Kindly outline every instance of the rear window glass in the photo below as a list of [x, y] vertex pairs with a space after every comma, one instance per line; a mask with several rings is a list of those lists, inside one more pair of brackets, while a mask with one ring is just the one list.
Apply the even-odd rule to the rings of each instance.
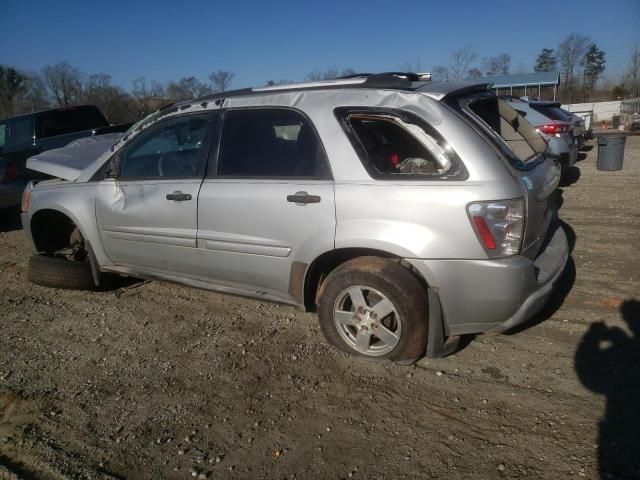
[[442, 178], [462, 179], [467, 173], [452, 147], [429, 125], [414, 114], [402, 110], [358, 108], [343, 107], [335, 110], [341, 123], [368, 173], [374, 178], [383, 180], [401, 178], [412, 179]]
[[531, 124], [521, 115], [508, 104], [494, 96], [489, 96], [472, 102], [468, 105], [469, 109], [488, 125], [506, 144], [519, 160], [525, 162], [540, 153], [544, 152], [546, 148], [546, 143]]
[[553, 107], [541, 105], [537, 105], [533, 103], [529, 105], [533, 108], [533, 109], [549, 118], [553, 120], [562, 121], [568, 121], [570, 120], [569, 116], [558, 107]]
[[33, 117], [29, 115], [8, 120], [5, 132], [5, 142], [7, 147], [12, 149], [26, 147], [33, 144], [34, 139], [33, 138], [34, 133], [33, 124]]
[[102, 113], [96, 107], [72, 107], [67, 109], [45, 112], [38, 115], [38, 125], [37, 132], [38, 138], [44, 138], [107, 126], [109, 125]]

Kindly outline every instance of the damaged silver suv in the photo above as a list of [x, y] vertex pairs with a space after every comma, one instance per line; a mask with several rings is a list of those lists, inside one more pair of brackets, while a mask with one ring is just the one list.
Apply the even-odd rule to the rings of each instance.
[[410, 363], [424, 355], [442, 356], [459, 335], [491, 331], [502, 332], [530, 318], [543, 307], [568, 258], [567, 238], [557, 221], [553, 195], [560, 178], [560, 168], [545, 152], [545, 142], [522, 116], [490, 92], [486, 84], [428, 82], [416, 74], [394, 73], [357, 76], [329, 81], [226, 92], [166, 107], [137, 123], [120, 139], [94, 137], [31, 158], [27, 166], [58, 178], [29, 185], [23, 197], [23, 224], [38, 253], [30, 259], [28, 277], [35, 284], [63, 288], [96, 288], [111, 274], [163, 280], [316, 310], [326, 339], [341, 350], [366, 357]]

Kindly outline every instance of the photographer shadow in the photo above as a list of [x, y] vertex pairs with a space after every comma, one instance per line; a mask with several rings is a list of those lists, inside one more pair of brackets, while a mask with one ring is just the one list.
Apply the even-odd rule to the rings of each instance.
[[631, 333], [627, 334], [622, 328], [606, 326], [603, 322], [593, 323], [582, 339], [575, 354], [575, 369], [580, 380], [585, 387], [594, 392], [606, 396], [606, 411], [599, 425], [598, 452], [600, 478], [640, 479], [640, 410], [638, 402], [640, 395], [640, 302], [634, 299], [623, 301], [620, 307], [620, 315], [627, 325]]

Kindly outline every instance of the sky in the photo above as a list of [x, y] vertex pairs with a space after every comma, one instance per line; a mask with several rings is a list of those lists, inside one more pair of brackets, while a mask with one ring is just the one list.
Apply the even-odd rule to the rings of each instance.
[[542, 47], [554, 48], [571, 32], [589, 36], [606, 54], [606, 77], [616, 82], [627, 65], [631, 48], [640, 41], [640, 0], [620, 0], [499, 1], [485, 2], [464, 0], [430, 1], [325, 0], [271, 1], [132, 0], [99, 2], [68, 0], [64, 1], [2, 0], [0, 7], [0, 63], [29, 71], [39, 71], [46, 65], [65, 60], [87, 74], [104, 73], [111, 75], [114, 83], [130, 89], [132, 80], [142, 76], [162, 83], [193, 75], [204, 81], [212, 70], [227, 70], [234, 72], [233, 88], [264, 85], [268, 80], [302, 80], [309, 72], [335, 66], [363, 72], [396, 71], [404, 64], [420, 62], [423, 72], [437, 65], [448, 65], [452, 49], [472, 46], [480, 58], [505, 53], [512, 56], [512, 71], [523, 65], [530, 72]]

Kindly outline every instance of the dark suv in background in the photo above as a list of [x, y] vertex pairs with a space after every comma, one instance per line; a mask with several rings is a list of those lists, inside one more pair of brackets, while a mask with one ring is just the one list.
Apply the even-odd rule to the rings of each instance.
[[101, 111], [96, 106], [85, 105], [53, 109], [6, 118], [0, 121], [0, 209], [19, 205], [22, 192], [27, 182], [33, 179], [44, 178], [45, 175], [26, 169], [26, 159], [40, 152], [65, 146], [77, 138], [116, 132], [123, 132], [132, 124], [111, 125]]

